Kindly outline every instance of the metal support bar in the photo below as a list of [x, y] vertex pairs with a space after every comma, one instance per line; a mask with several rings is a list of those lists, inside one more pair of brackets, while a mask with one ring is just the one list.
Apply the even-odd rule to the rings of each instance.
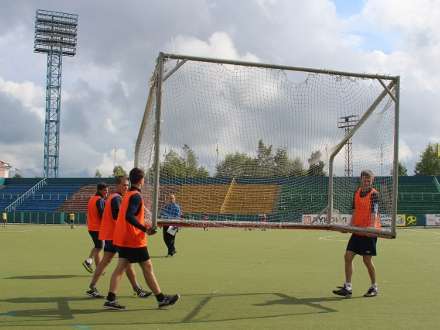
[[165, 75], [163, 78], [163, 82], [164, 82], [184, 64], [188, 61], [185, 59], [186, 60], [178, 61], [178, 62], [175, 67], [166, 74]]
[[397, 100], [393, 93], [392, 93], [391, 89], [388, 88], [382, 80], [378, 78], [377, 80], [379, 81], [379, 82], [388, 93], [391, 98], [392, 98], [394, 102], [397, 102]]
[[399, 122], [400, 100], [400, 77], [396, 78], [395, 94], [395, 111], [394, 144], [394, 153], [393, 176], [393, 185], [392, 189], [393, 193], [392, 208], [392, 217], [391, 221], [393, 237], [396, 237], [396, 223], [397, 213], [398, 191], [398, 156], [399, 150], [398, 146], [399, 138]]
[[155, 228], [157, 227], [157, 222], [159, 214], [160, 176], [160, 136], [161, 114], [162, 85], [163, 74], [164, 54], [160, 52], [157, 62], [157, 68], [156, 91], [156, 123], [154, 141], [155, 146], [154, 163], [154, 187], [153, 191], [152, 212], [152, 227]]
[[[357, 124], [346, 134], [340, 143], [336, 145], [332, 152], [330, 156], [329, 163], [329, 175], [328, 198], [328, 207], [327, 220], [330, 224], [333, 210], [333, 165], [334, 159], [339, 152], [341, 150], [348, 140], [352, 138], [357, 131], [370, 116], [374, 111], [387, 94], [387, 90], [384, 90], [374, 101], [372, 104], [359, 120]], [[391, 89], [395, 85], [395, 81], [391, 81], [387, 88]], [[395, 142], [395, 148], [396, 146], [396, 140]]]
[[[136, 141], [135, 150], [135, 155], [134, 164], [135, 168], [140, 166], [140, 162], [139, 158], [140, 148], [142, 139], [149, 116], [153, 109], [153, 104], [155, 88], [156, 88], [155, 81], [150, 87], [146, 105], [145, 107], [144, 114], [142, 120], [141, 125], [138, 136]], [[158, 78], [153, 78], [153, 80]], [[156, 76], [156, 72], [154, 75]]]
[[397, 76], [392, 76], [372, 74], [364, 74], [349, 72], [330, 70], [288, 66], [252, 62], [231, 60], [200, 57], [162, 53], [165, 59], [185, 60], [214, 63], [219, 64], [226, 64], [246, 66], [274, 69], [306, 72], [322, 74], [363, 78], [379, 79], [390, 80], [395, 80]]

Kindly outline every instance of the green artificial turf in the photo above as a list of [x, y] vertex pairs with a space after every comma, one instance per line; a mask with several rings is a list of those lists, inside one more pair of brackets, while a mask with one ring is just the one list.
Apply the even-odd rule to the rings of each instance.
[[[349, 299], [336, 297], [330, 291], [343, 283], [343, 255], [349, 235], [322, 231], [215, 229], [204, 231], [200, 229], [184, 229], [178, 233], [176, 244], [178, 253], [173, 258], [165, 258], [166, 250], [160, 233], [150, 238], [149, 249], [158, 279], [164, 293], [181, 293], [181, 301], [167, 310], [158, 310], [155, 298], [141, 299], [133, 296], [127, 278], [123, 279], [118, 298], [120, 303], [127, 306], [127, 311], [109, 311], [102, 308], [103, 301], [90, 298], [84, 295], [91, 277], [80, 264], [90, 251], [91, 241], [85, 227], [70, 228], [66, 226], [40, 225], [10, 225], [6, 228], [0, 228], [0, 329], [228, 329], [393, 329], [437, 328], [440, 323], [439, 303], [440, 287], [437, 282], [440, 274], [439, 250], [440, 246], [440, 231], [435, 229], [400, 230], [396, 240], [379, 239], [378, 255], [375, 259], [380, 293], [376, 298], [362, 298], [369, 285], [369, 278], [360, 258], [356, 258], [353, 281], [353, 297]], [[103, 293], [107, 292], [114, 261], [98, 284], [98, 289]], [[145, 286], [140, 270], [136, 267], [138, 279]]]

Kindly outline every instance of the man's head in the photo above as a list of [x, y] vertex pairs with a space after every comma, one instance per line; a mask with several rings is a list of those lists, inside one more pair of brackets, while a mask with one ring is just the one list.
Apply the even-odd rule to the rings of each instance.
[[108, 187], [106, 183], [102, 182], [97, 184], [97, 193], [101, 195], [102, 197], [106, 197], [108, 193]]
[[127, 191], [129, 187], [129, 181], [127, 176], [117, 176], [116, 179], [116, 191], [122, 195], [124, 195]]
[[368, 188], [372, 186], [374, 179], [374, 175], [372, 171], [370, 170], [363, 170], [361, 173], [361, 187], [364, 188]]
[[169, 197], [169, 202], [171, 203], [175, 203], [176, 201], [175, 195], [174, 194], [170, 194]]
[[144, 183], [144, 179], [145, 175], [144, 171], [138, 168], [134, 168], [130, 171], [129, 176], [129, 178], [131, 185], [137, 185], [142, 186]]

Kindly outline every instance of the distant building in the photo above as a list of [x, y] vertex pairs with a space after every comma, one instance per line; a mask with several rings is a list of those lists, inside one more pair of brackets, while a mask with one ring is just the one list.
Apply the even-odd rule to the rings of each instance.
[[12, 167], [11, 165], [5, 162], [0, 160], [0, 178], [8, 178], [9, 176], [9, 171]]

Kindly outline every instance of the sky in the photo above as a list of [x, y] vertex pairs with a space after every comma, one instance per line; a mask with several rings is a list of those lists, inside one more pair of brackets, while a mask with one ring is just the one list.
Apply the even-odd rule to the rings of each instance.
[[83, 0], [72, 1], [62, 0], [1, 0], [0, 5], [0, 128], [0, 159], [9, 163], [24, 176], [41, 176], [43, 171], [43, 148], [45, 104], [46, 55], [33, 53], [34, 21], [36, 8], [79, 14], [78, 47], [76, 56], [63, 58], [60, 152], [60, 176], [69, 177], [93, 176], [98, 168], [103, 175], [110, 175], [115, 163], [127, 169], [133, 167], [134, 147], [147, 97], [149, 80], [159, 51], [183, 53], [188, 55], [259, 61], [296, 66], [396, 75], [401, 75], [401, 94], [399, 156], [411, 174], [426, 144], [439, 142], [440, 113], [437, 108], [440, 103], [440, 65], [440, 0], [353, 0], [311, 0], [307, 1], [291, 0], [153, 0], [149, 1]]

